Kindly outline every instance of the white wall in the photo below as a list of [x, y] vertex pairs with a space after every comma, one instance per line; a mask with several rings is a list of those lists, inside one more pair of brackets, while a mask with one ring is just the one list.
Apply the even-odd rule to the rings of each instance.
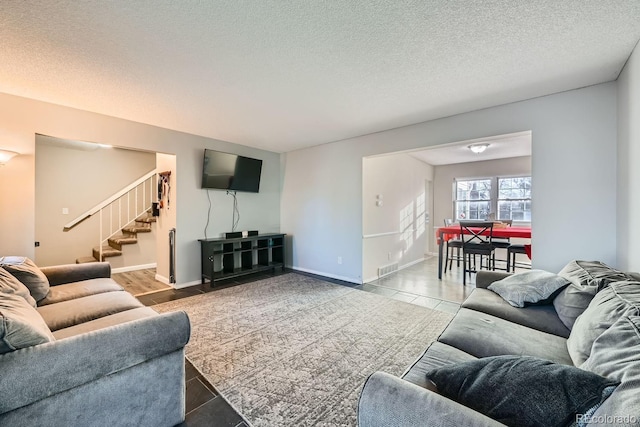
[[[179, 204], [180, 194], [174, 191], [170, 191], [169, 196], [169, 203], [163, 199], [163, 205], [159, 210], [159, 214], [156, 220], [155, 228], [157, 236], [155, 249], [157, 254], [156, 279], [166, 284], [170, 284], [170, 253], [169, 234], [170, 230], [177, 227], [177, 211], [176, 206], [180, 206]], [[169, 184], [173, 185], [178, 179], [176, 164], [176, 156], [157, 152], [156, 157], [157, 172], [171, 172]], [[180, 254], [176, 253], [176, 264]]]
[[[362, 157], [478, 138], [532, 130], [533, 217], [535, 222], [535, 235], [532, 240], [534, 267], [557, 271], [573, 258], [596, 259], [616, 265], [616, 84], [612, 82], [586, 88], [481, 110], [292, 152], [286, 154], [281, 203], [282, 211], [281, 231], [294, 235], [292, 267], [358, 282], [363, 278]], [[343, 255], [343, 265], [336, 265], [336, 257]]]
[[[453, 209], [453, 196], [452, 187], [453, 183], [456, 178], [483, 178], [497, 176], [506, 176], [531, 175], [531, 156], [525, 156], [506, 159], [502, 159], [458, 164], [435, 166], [434, 179], [434, 197], [433, 226], [438, 227], [442, 226], [446, 218], [454, 218]], [[435, 251], [435, 239], [433, 239], [431, 249]]]
[[[263, 160], [262, 179], [259, 194], [238, 194], [242, 217], [238, 229], [257, 229], [262, 232], [280, 231], [280, 158], [279, 154], [221, 141], [42, 102], [0, 93], [0, 147], [22, 153], [0, 170], [0, 254], [19, 254], [34, 258], [35, 224], [35, 134], [42, 134], [66, 139], [95, 142], [176, 155], [176, 170], [180, 178], [173, 185], [173, 194], [177, 196], [177, 282], [181, 285], [200, 282], [200, 247], [197, 240], [204, 237], [208, 206], [206, 190], [201, 189], [201, 173], [204, 148], [230, 152]], [[209, 237], [230, 230], [233, 200], [222, 191], [211, 191], [213, 206], [208, 233]]]
[[618, 209], [617, 213], [618, 261], [619, 268], [631, 271], [640, 271], [640, 223], [637, 218], [640, 211], [640, 169], [638, 165], [640, 158], [640, 48], [636, 47], [618, 79], [618, 157], [617, 161], [618, 181]]
[[[70, 263], [74, 263], [77, 258], [91, 256], [93, 247], [99, 247], [99, 220], [97, 216], [82, 222], [78, 226], [67, 232], [63, 232], [63, 227], [72, 220], [155, 168], [155, 157], [153, 153], [112, 148], [100, 148], [94, 144], [85, 144], [85, 148], [92, 146], [96, 149], [80, 149], [51, 144], [52, 139], [37, 135], [36, 142], [35, 173], [36, 177], [35, 200], [36, 215], [35, 238], [41, 245], [35, 249], [35, 262], [42, 266]], [[155, 263], [155, 249], [142, 251], [136, 246], [124, 251], [126, 255], [109, 261], [116, 261], [119, 267]], [[68, 214], [61, 213], [63, 208], [67, 208]]]
[[[395, 262], [402, 268], [423, 259], [427, 246], [428, 233], [423, 216], [418, 217], [418, 205], [421, 197], [423, 206], [429, 206], [429, 201], [425, 199], [425, 185], [427, 180], [433, 180], [433, 167], [406, 154], [372, 157], [363, 159], [363, 276], [365, 282], [377, 279], [377, 268]], [[378, 200], [382, 201], [382, 206], [377, 205]], [[404, 224], [401, 223], [401, 216], [404, 216]]]

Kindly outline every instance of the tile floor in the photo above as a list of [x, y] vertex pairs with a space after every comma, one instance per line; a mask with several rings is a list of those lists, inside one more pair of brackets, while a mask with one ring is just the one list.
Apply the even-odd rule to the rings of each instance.
[[361, 285], [354, 288], [375, 293], [399, 300], [437, 310], [455, 313], [461, 304], [476, 286], [473, 276], [464, 287], [462, 283], [462, 275], [459, 269], [455, 267], [443, 274], [443, 280], [437, 280], [437, 257], [431, 257], [424, 261], [374, 281]]
[[[395, 299], [437, 310], [454, 313], [459, 309], [460, 305], [475, 287], [473, 278], [467, 282], [467, 286], [462, 286], [462, 275], [456, 267], [444, 274], [442, 280], [437, 280], [437, 256], [424, 261], [369, 283], [360, 285], [310, 274], [308, 275], [341, 285], [379, 294]], [[217, 392], [197, 370], [186, 360], [186, 421], [180, 427], [246, 427], [247, 423]], [[145, 294], [137, 298], [144, 304], [150, 306], [165, 302], [221, 289], [273, 276], [272, 274], [256, 274], [221, 283], [212, 288], [207, 284], [176, 290], [166, 290]], [[290, 272], [286, 270], [276, 275]]]

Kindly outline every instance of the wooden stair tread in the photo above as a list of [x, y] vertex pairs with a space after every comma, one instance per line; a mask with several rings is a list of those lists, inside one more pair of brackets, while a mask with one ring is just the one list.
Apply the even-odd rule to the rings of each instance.
[[125, 233], [133, 234], [150, 232], [153, 230], [149, 227], [145, 226], [129, 226], [124, 228], [121, 230]]
[[109, 242], [112, 242], [119, 245], [136, 244], [138, 240], [136, 237], [132, 236], [117, 236], [109, 239]]
[[136, 222], [143, 223], [147, 223], [147, 224], [156, 222], [156, 218], [154, 217], [142, 217], [144, 218], [139, 218], [134, 221]]
[[[111, 247], [112, 246], [104, 246], [102, 249], [102, 257], [104, 258], [109, 257], [120, 256], [122, 255], [122, 251], [116, 249]], [[97, 248], [93, 248], [94, 259], [95, 258], [99, 258], [100, 247], [95, 247]]]

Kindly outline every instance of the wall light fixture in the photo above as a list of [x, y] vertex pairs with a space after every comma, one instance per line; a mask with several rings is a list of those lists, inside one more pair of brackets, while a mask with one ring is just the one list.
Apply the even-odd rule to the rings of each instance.
[[15, 156], [19, 154], [18, 153], [13, 151], [8, 150], [0, 149], [0, 166], [4, 165]]

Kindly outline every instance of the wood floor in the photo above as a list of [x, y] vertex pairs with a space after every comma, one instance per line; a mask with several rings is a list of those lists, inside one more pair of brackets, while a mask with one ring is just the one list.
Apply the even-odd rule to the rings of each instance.
[[173, 289], [173, 288], [155, 279], [156, 271], [155, 269], [144, 269], [127, 272], [111, 274], [112, 279], [122, 286], [128, 292], [135, 296], [139, 296], [155, 292]]

